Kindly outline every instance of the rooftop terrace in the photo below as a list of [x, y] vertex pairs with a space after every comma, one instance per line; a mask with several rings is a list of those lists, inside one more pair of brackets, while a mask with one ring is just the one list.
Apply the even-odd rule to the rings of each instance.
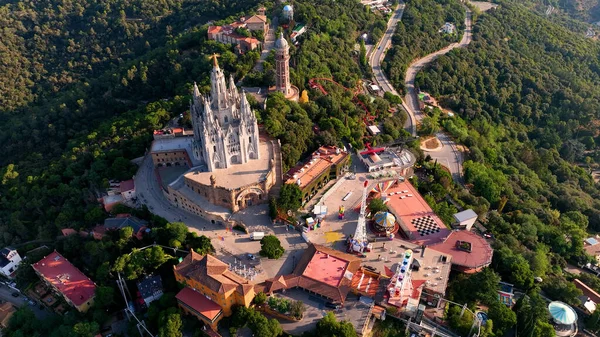
[[378, 196], [387, 198], [387, 205], [389, 209], [395, 216], [402, 229], [409, 239], [420, 245], [429, 245], [441, 242], [450, 234], [450, 231], [413, 186], [407, 181], [402, 182], [396, 181], [393, 185], [383, 192], [380, 192]]

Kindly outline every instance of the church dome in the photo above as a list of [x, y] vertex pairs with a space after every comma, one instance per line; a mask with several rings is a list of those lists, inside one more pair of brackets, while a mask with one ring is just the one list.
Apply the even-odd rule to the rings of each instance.
[[275, 48], [280, 49], [284, 49], [289, 47], [287, 40], [283, 37], [283, 33], [280, 33], [280, 35], [278, 39], [276, 40], [275, 44]]
[[292, 10], [292, 7], [289, 5], [285, 5], [283, 9], [283, 11], [284, 11], [288, 12]]

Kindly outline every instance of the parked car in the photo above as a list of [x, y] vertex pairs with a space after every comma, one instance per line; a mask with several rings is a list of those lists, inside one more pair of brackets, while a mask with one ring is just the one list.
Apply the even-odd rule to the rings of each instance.
[[337, 305], [333, 303], [327, 302], [326, 304], [325, 302], [325, 307], [329, 308], [334, 309], [336, 310], [341, 308], [341, 305]]
[[18, 297], [21, 295], [17, 292], [14, 292], [10, 295], [14, 297]]
[[248, 259], [250, 260], [254, 260], [257, 258], [252, 254], [248, 253], [247, 256]]

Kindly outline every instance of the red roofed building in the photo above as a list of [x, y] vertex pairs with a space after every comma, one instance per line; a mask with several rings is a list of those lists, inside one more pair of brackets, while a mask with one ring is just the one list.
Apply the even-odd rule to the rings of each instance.
[[587, 285], [578, 279], [575, 279], [574, 282], [575, 286], [583, 292], [583, 295], [587, 296], [589, 299], [595, 303], [600, 303], [600, 294], [599, 294]]
[[223, 43], [228, 44], [232, 44], [237, 45], [241, 52], [245, 52], [259, 48], [261, 46], [261, 42], [257, 39], [253, 37], [247, 37], [237, 34], [235, 31], [236, 28], [246, 28], [245, 23], [236, 22], [232, 24], [223, 26], [209, 26], [207, 34], [209, 39], [217, 41]]
[[179, 307], [187, 314], [195, 315], [198, 319], [203, 321], [213, 329], [216, 330], [218, 322], [223, 316], [223, 311], [221, 306], [199, 292], [185, 286], [176, 296]]
[[93, 305], [96, 286], [92, 280], [91, 280], [61, 255], [55, 251], [31, 266], [42, 280], [52, 288], [54, 292], [62, 296], [64, 300], [80, 312], [85, 312]]
[[291, 169], [287, 172], [284, 178], [287, 184], [296, 184], [302, 192], [302, 204], [306, 203], [324, 186], [332, 179], [336, 179], [341, 176], [343, 168], [348, 165], [350, 158], [349, 153], [335, 146], [322, 146], [312, 154], [311, 158]]
[[478, 272], [485, 267], [489, 266], [492, 260], [493, 250], [489, 243], [482, 237], [472, 232], [464, 230], [459, 230], [451, 232], [443, 242], [430, 246], [435, 250], [452, 256], [452, 267], [456, 270], [467, 273], [474, 273]]
[[[272, 293], [279, 290], [299, 287], [307, 291], [321, 296], [334, 303], [344, 303], [348, 293], [352, 288], [352, 281], [354, 276], [358, 271], [362, 262], [356, 255], [352, 255], [345, 253], [320, 245], [310, 244], [301, 258], [292, 274], [278, 277], [267, 281], [260, 286], [265, 293]], [[362, 291], [368, 293], [365, 289], [358, 289], [358, 292]]]

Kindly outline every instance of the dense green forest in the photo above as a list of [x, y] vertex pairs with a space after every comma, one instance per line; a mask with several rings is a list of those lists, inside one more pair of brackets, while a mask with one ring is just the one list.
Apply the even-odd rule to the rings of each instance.
[[[401, 20], [398, 24], [392, 40], [392, 47], [387, 53], [382, 65], [391, 83], [403, 92], [404, 88], [404, 79], [407, 67], [414, 60], [438, 50], [451, 43], [459, 41], [464, 31], [465, 10], [458, 0], [408, 0]], [[450, 22], [455, 24], [457, 30], [455, 34], [449, 35], [438, 32], [445, 22]]]
[[542, 337], [548, 318], [543, 314], [543, 302], [536, 294], [533, 277], [542, 276], [541, 287], [549, 297], [575, 304], [580, 293], [566, 278], [562, 271], [568, 260], [574, 263], [590, 261], [583, 252], [583, 240], [589, 231], [600, 231], [600, 192], [586, 168], [600, 159], [597, 152], [600, 87], [600, 46], [560, 24], [550, 21], [516, 2], [503, 1], [497, 9], [481, 15], [474, 28], [474, 39], [467, 49], [454, 50], [417, 75], [417, 86], [437, 97], [440, 102], [458, 113], [455, 117], [440, 117], [440, 124], [460, 142], [469, 147], [468, 159], [464, 164], [464, 177], [471, 192], [486, 199], [495, 211], [488, 213], [486, 227], [495, 234], [495, 252], [492, 267], [506, 281], [514, 284], [521, 289], [532, 289], [527, 304], [524, 300], [517, 306], [518, 322], [527, 322], [527, 317], [538, 317], [537, 323], [527, 323], [527, 329]]
[[6, 52], [1, 55], [0, 70], [4, 75], [0, 80], [0, 112], [10, 112], [35, 100], [45, 100], [49, 94], [59, 92], [67, 86], [89, 78], [99, 76], [112, 65], [120, 64], [134, 57], [147, 53], [155, 45], [163, 45], [168, 38], [188, 28], [211, 19], [213, 14], [226, 15], [247, 9], [257, 3], [250, 1], [223, 1], [206, 2], [193, 0], [179, 1], [151, 1], [129, 0], [101, 1], [23, 1], [6, 4], [0, 7], [0, 23], [4, 29], [0, 33], [1, 49]]

